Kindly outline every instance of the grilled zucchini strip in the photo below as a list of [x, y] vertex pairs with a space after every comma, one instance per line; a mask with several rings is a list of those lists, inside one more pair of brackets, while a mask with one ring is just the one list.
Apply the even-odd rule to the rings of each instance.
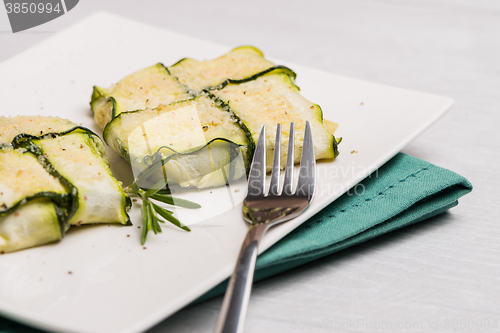
[[58, 177], [49, 173], [40, 162], [36, 155], [23, 148], [15, 149], [10, 145], [0, 148], [0, 216], [3, 216], [14, 211], [20, 206], [31, 200], [43, 197], [47, 197], [58, 203], [62, 207], [70, 208], [72, 198], [71, 198], [68, 187], [64, 185]]
[[55, 173], [50, 173], [40, 162], [39, 156], [32, 153], [30, 149], [20, 148], [15, 149], [11, 144], [3, 144], [0, 148], [0, 253], [14, 251], [62, 239], [68, 227], [67, 219], [76, 211], [70, 189], [62, 178]]
[[[27, 117], [20, 116], [12, 118], [0, 117], [0, 131], [3, 135], [2, 140], [12, 139], [12, 146], [17, 149], [24, 149], [36, 157], [37, 162], [41, 164], [47, 173], [58, 179], [66, 189], [66, 195], [74, 197], [71, 210], [68, 214], [70, 224], [105, 223], [114, 223], [129, 224], [130, 221], [126, 211], [131, 204], [130, 199], [123, 191], [118, 181], [112, 175], [105, 154], [105, 150], [101, 140], [96, 134], [89, 130], [69, 121], [54, 117]], [[15, 123], [17, 128], [12, 129]]]
[[0, 116], [0, 143], [11, 144], [17, 136], [29, 135], [34, 136], [42, 136], [49, 133], [59, 133], [67, 131], [78, 125], [68, 120], [56, 117], [44, 116], [26, 116], [6, 117]]
[[[238, 145], [230, 141], [223, 139], [215, 139], [202, 146], [190, 151], [176, 151], [166, 146], [160, 147], [155, 154], [148, 156], [139, 163], [132, 162], [132, 166], [137, 172], [140, 179], [142, 174], [148, 174], [150, 169], [156, 169], [155, 164], [160, 162], [161, 168], [147, 179], [136, 181], [141, 187], [150, 188], [156, 188], [151, 185], [161, 181], [161, 183], [178, 184], [182, 187], [188, 187], [205, 188], [221, 186], [239, 178], [245, 175], [245, 160], [242, 153], [243, 149]], [[144, 163], [148, 161], [149, 159], [150, 163]]]
[[[161, 154], [161, 159], [165, 160], [163, 170], [168, 179], [169, 184], [177, 183], [185, 187], [193, 186], [200, 187], [206, 187], [224, 185], [226, 181], [241, 177], [244, 173], [244, 163], [230, 163], [238, 153], [234, 154], [235, 146], [239, 146], [242, 154], [247, 154], [248, 138], [231, 113], [206, 96], [201, 95], [193, 99], [156, 108], [123, 113], [112, 120], [106, 127], [104, 131], [104, 139], [112, 149], [130, 162], [137, 171], [141, 172], [150, 165], [156, 155]], [[224, 181], [223, 172], [227, 173]]]
[[123, 191], [119, 183], [112, 177], [101, 140], [91, 131], [66, 120], [53, 117], [29, 117], [20, 116], [12, 118], [0, 117], [0, 140], [4, 141], [0, 146], [0, 252], [10, 252], [50, 242], [61, 239], [70, 224], [99, 223], [112, 223], [131, 224], [126, 211], [131, 205], [130, 199]]
[[165, 66], [160, 63], [158, 64], [138, 71], [126, 77], [109, 88], [94, 87], [90, 105], [93, 112], [96, 123], [103, 128], [112, 119], [121, 113], [127, 111], [135, 110], [158, 106], [160, 104], [168, 104], [177, 101], [188, 99], [193, 97], [183, 85], [178, 82], [177, 78], [171, 75]]
[[126, 210], [130, 204], [129, 199], [123, 191], [120, 184], [113, 178], [107, 162], [103, 159], [100, 151], [96, 144], [101, 140], [88, 130], [81, 128], [76, 128], [62, 135], [33, 141], [35, 144], [39, 145], [49, 161], [59, 173], [74, 185], [78, 191], [78, 210], [69, 221], [69, 225], [75, 225], [97, 223], [110, 223], [131, 224]]
[[207, 88], [214, 87], [224, 84], [229, 80], [239, 81], [252, 79], [253, 76], [266, 70], [274, 66], [274, 64], [264, 58], [263, 54], [259, 49], [249, 46], [243, 46], [234, 49], [228, 53], [215, 59], [200, 61], [188, 58], [184, 58], [168, 68], [170, 73], [174, 76], [178, 78], [179, 82], [186, 86], [194, 93], [198, 93]]
[[[169, 183], [178, 183], [182, 186], [221, 186], [220, 177], [213, 181], [199, 181], [208, 173], [224, 168], [226, 162], [233, 160], [229, 156], [234, 149], [212, 149], [219, 145], [209, 143], [223, 140], [239, 145], [248, 170], [262, 125], [268, 125], [268, 163], [272, 161], [276, 124], [296, 122], [296, 162], [300, 161], [305, 120], [309, 120], [313, 128], [316, 159], [334, 158], [338, 154], [337, 141], [333, 135], [337, 124], [323, 121], [321, 108], [303, 98], [294, 82], [296, 74], [288, 68], [275, 65], [264, 58], [262, 52], [253, 47], [246, 46], [235, 49], [216, 59], [201, 61], [186, 58], [167, 68], [151, 68], [134, 73], [103, 93], [101, 88], [95, 88], [91, 104], [95, 113], [97, 102], [106, 98], [110, 116], [99, 124], [109, 121], [104, 130], [104, 138], [114, 151], [131, 162], [134, 168], [141, 172], [150, 167], [153, 160], [170, 161], [162, 167], [164, 175], [168, 173]], [[141, 86], [154, 87], [156, 82], [152, 73], [160, 73], [174, 82], [175, 89], [159, 91], [160, 95], [170, 96], [179, 90], [185, 93], [167, 106], [169, 98], [147, 98], [141, 90]], [[205, 116], [210, 109], [218, 114], [226, 114], [226, 120], [214, 128]], [[126, 115], [120, 105], [124, 95], [129, 100]], [[283, 148], [287, 146], [288, 126], [283, 126]], [[131, 111], [135, 105], [140, 111]], [[235, 178], [241, 172], [232, 172]], [[282, 167], [286, 161], [282, 155]], [[198, 132], [202, 127], [204, 136]], [[181, 98], [187, 96], [196, 96], [186, 99]], [[282, 154], [286, 154], [286, 149], [282, 149]]]
[[282, 153], [281, 164], [284, 168], [288, 143], [289, 122], [295, 122], [295, 163], [300, 161], [305, 125], [305, 121], [309, 121], [312, 128], [316, 159], [324, 159], [333, 158], [338, 155], [337, 143], [333, 135], [325, 128], [321, 108], [317, 105], [310, 102], [300, 95], [298, 87], [294, 83], [291, 77], [280, 69], [276, 69], [251, 81], [240, 83], [230, 83], [223, 88], [209, 92], [215, 99], [223, 102], [241, 121], [250, 132], [252, 138], [256, 143], [262, 126], [266, 124], [267, 159], [269, 168], [273, 160], [276, 123], [282, 123]]
[[20, 206], [14, 211], [4, 216], [0, 216], [0, 254], [17, 251], [23, 249], [49, 243], [63, 238], [64, 232], [61, 228], [64, 219], [58, 207], [51, 199], [44, 197], [39, 197]]
[[179, 101], [191, 99], [205, 88], [221, 85], [233, 80], [239, 81], [252, 79], [255, 75], [271, 68], [274, 64], [264, 59], [262, 52], [256, 48], [248, 46], [243, 46], [235, 49], [223, 56], [212, 60], [200, 61], [186, 58], [167, 68], [161, 63], [138, 71], [126, 77], [109, 88], [94, 87], [90, 103], [96, 123], [103, 128], [116, 116], [123, 112], [157, 107], [161, 104], [168, 104]]

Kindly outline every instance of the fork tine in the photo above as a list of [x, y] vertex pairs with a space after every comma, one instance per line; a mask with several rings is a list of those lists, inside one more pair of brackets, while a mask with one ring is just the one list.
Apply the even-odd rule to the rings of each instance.
[[296, 195], [303, 196], [307, 196], [308, 199], [311, 199], [314, 193], [315, 187], [315, 174], [316, 166], [313, 143], [311, 127], [309, 122], [307, 120], [305, 129], [302, 152], [301, 161], [299, 172], [299, 178], [296, 191]]
[[263, 126], [258, 140], [257, 146], [254, 153], [253, 160], [250, 171], [248, 181], [248, 190], [247, 195], [254, 196], [259, 196], [264, 194], [265, 187], [266, 167], [266, 153], [265, 126]]
[[280, 163], [281, 129], [281, 124], [277, 125], [276, 135], [274, 155], [272, 170], [270, 187], [269, 194], [274, 195], [279, 195], [279, 185], [280, 167]]
[[295, 126], [294, 122], [290, 122], [290, 128], [288, 146], [287, 160], [285, 170], [285, 176], [283, 188], [283, 194], [291, 195], [292, 193], [293, 172], [294, 164], [294, 142]]

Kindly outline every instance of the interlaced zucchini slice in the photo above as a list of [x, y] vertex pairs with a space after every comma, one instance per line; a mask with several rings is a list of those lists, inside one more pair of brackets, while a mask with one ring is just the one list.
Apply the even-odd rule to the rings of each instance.
[[67, 131], [78, 125], [68, 120], [56, 117], [28, 116], [4, 117], [0, 116], [0, 143], [5, 143], [9, 144], [19, 135], [42, 136], [49, 133], [59, 133]]
[[69, 221], [70, 225], [101, 223], [110, 223], [131, 224], [126, 210], [130, 204], [129, 197], [125, 195], [120, 185], [112, 175], [106, 160], [102, 157], [102, 151], [95, 142], [101, 142], [98, 137], [87, 129], [77, 127], [61, 135], [57, 135], [31, 140], [34, 144], [40, 147], [46, 158], [54, 168], [78, 190], [78, 209]]
[[160, 64], [140, 70], [126, 77], [109, 88], [94, 87], [90, 105], [94, 113], [94, 118], [97, 124], [103, 128], [112, 119], [121, 113], [127, 111], [156, 107], [160, 104], [168, 104], [177, 101], [188, 99], [193, 97], [188, 91], [188, 89], [178, 82], [177, 78], [171, 75], [166, 67]]
[[248, 138], [231, 113], [225, 110], [214, 101], [203, 94], [190, 100], [160, 106], [156, 108], [123, 113], [112, 120], [106, 127], [104, 131], [104, 139], [112, 149], [131, 162], [136, 169], [140, 172], [149, 166], [156, 155], [160, 154], [164, 162], [164, 173], [167, 177], [169, 184], [180, 184], [185, 187], [193, 186], [200, 187], [218, 186], [225, 184], [229, 180], [240, 178], [244, 173], [244, 163], [230, 163], [234, 154], [234, 145], [239, 146], [242, 154], [247, 154]]
[[104, 154], [104, 148], [99, 138], [92, 131], [65, 120], [52, 117], [19, 117], [10, 118], [0, 117], [0, 197], [0, 252], [9, 252], [61, 239], [69, 224], [102, 223], [130, 224], [126, 211], [130, 206], [130, 198], [126, 196], [118, 182], [112, 176]]
[[[323, 120], [321, 108], [303, 98], [294, 82], [296, 74], [288, 68], [275, 65], [264, 58], [261, 50], [246, 45], [215, 59], [200, 61], [186, 58], [167, 68], [155, 66], [135, 73], [108, 89], [95, 88], [91, 103], [97, 121], [101, 126], [108, 122], [104, 130], [104, 139], [113, 150], [126, 159], [140, 172], [151, 167], [152, 161], [162, 160], [164, 177], [168, 172], [168, 182], [188, 186], [203, 187], [223, 185], [222, 176], [201, 179], [206, 175], [225, 168], [228, 161], [233, 161], [234, 149], [220, 148], [222, 141], [231, 142], [240, 147], [241, 156], [248, 171], [258, 136], [263, 125], [267, 126], [268, 164], [272, 163], [276, 124], [281, 123], [283, 131], [281, 166], [284, 166], [290, 121], [296, 123], [295, 150], [296, 163], [300, 161], [305, 120], [312, 125], [316, 159], [334, 158], [338, 153], [336, 140], [333, 135], [337, 125]], [[226, 181], [243, 174], [231, 162], [228, 168], [230, 176]], [[155, 91], [158, 79], [165, 80], [172, 85]], [[147, 97], [141, 88], [146, 87], [155, 92], [155, 98]], [[215, 114], [222, 119], [221, 123], [213, 124], [211, 120]], [[107, 111], [101, 113], [101, 103], [106, 103]]]
[[236, 80], [234, 81], [248, 80], [256, 74], [260, 73], [274, 66], [273, 63], [265, 59], [263, 54], [259, 49], [249, 46], [243, 46], [234, 49], [228, 53], [215, 59], [200, 61], [188, 58], [183, 59], [170, 67], [169, 70], [172, 75], [178, 78], [179, 82], [183, 84], [192, 91], [198, 93], [204, 89], [218, 86], [225, 83], [228, 80]]
[[255, 75], [271, 69], [274, 64], [264, 58], [262, 52], [256, 48], [248, 46], [243, 46], [235, 49], [225, 55], [215, 59], [202, 61], [186, 58], [167, 68], [161, 63], [138, 71], [126, 77], [109, 88], [94, 87], [90, 105], [94, 113], [94, 118], [97, 124], [103, 128], [115, 117], [123, 112], [157, 107], [161, 104], [168, 104], [193, 98], [205, 88], [215, 87], [233, 81], [251, 80]]
[[68, 188], [61, 183], [60, 179], [48, 173], [36, 156], [24, 149], [15, 149], [10, 145], [0, 148], [0, 216], [4, 216], [28, 201], [41, 197], [49, 197], [56, 201], [62, 206], [68, 206], [71, 201], [71, 197], [68, 193]]
[[61, 217], [58, 206], [53, 203], [49, 198], [40, 197], [21, 206], [14, 212], [5, 216], [0, 216], [0, 254], [11, 252], [27, 248], [45, 244], [62, 239], [65, 232], [61, 228]]
[[272, 159], [276, 132], [276, 124], [282, 123], [282, 136], [281, 163], [283, 167], [286, 161], [286, 149], [288, 145], [289, 124], [295, 121], [295, 163], [300, 161], [305, 125], [306, 120], [311, 122], [316, 159], [324, 159], [333, 158], [338, 154], [336, 141], [334, 137], [324, 126], [321, 107], [310, 102], [300, 95], [298, 87], [294, 84], [293, 80], [287, 73], [278, 69], [258, 77], [254, 80], [241, 83], [230, 83], [221, 89], [210, 91], [216, 99], [223, 101], [249, 130], [254, 142], [256, 142], [263, 125], [266, 125], [267, 159], [269, 168], [272, 163]]

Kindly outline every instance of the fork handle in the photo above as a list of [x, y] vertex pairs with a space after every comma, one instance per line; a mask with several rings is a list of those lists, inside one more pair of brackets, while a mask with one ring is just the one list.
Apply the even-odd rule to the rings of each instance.
[[251, 292], [256, 260], [258, 252], [258, 246], [261, 238], [269, 224], [262, 223], [260, 224], [252, 225], [248, 231], [239, 253], [238, 259], [234, 270], [228, 285], [214, 332], [215, 333], [238, 333], [242, 332], [248, 303]]

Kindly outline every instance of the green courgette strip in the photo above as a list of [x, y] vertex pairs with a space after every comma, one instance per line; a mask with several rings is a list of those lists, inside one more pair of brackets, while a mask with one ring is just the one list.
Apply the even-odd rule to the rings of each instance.
[[12, 143], [15, 148], [21, 148], [25, 149], [30, 153], [37, 157], [38, 161], [40, 162], [47, 172], [59, 180], [63, 186], [68, 189], [67, 199], [63, 200], [67, 205], [61, 205], [61, 201], [54, 201], [55, 206], [60, 208], [56, 211], [60, 220], [61, 232], [62, 236], [69, 228], [68, 220], [74, 215], [78, 209], [78, 192], [77, 188], [57, 171], [46, 157], [41, 148], [31, 140], [40, 138], [26, 134], [22, 134], [15, 137]]
[[[75, 214], [79, 207], [78, 202], [79, 193], [76, 187], [66, 178], [61, 175], [56, 169], [45, 155], [41, 147], [34, 143], [34, 141], [48, 139], [55, 139], [56, 137], [63, 136], [74, 133], [78, 133], [88, 135], [88, 139], [92, 141], [95, 145], [95, 149], [90, 143], [88, 146], [93, 152], [94, 154], [98, 154], [102, 159], [104, 153], [102, 144], [98, 138], [97, 134], [87, 128], [80, 126], [75, 126], [75, 127], [59, 133], [48, 133], [38, 136], [27, 134], [20, 134], [15, 137], [12, 142], [13, 147], [18, 148], [23, 148], [35, 155], [45, 168], [47, 172], [60, 180], [62, 184], [68, 188], [68, 192], [72, 197], [72, 207], [68, 214], [68, 220]], [[132, 225], [126, 212], [131, 206], [131, 201], [129, 197], [124, 194], [122, 204], [124, 217], [126, 218], [126, 225]]]
[[[76, 126], [60, 133], [49, 133], [38, 136], [27, 134], [18, 134], [13, 140], [12, 145], [16, 148], [23, 148], [35, 155], [40, 163], [44, 166], [48, 173], [59, 179], [63, 185], [68, 188], [68, 192], [72, 197], [72, 205], [71, 209], [68, 213], [68, 222], [79, 209], [79, 200], [84, 200], [83, 195], [79, 193], [77, 189], [71, 181], [61, 175], [49, 160], [50, 156], [45, 156], [43, 149], [34, 142], [41, 142], [46, 139], [54, 139], [58, 137], [73, 134], [79, 134], [83, 135], [82, 139], [82, 143], [90, 149], [93, 155], [99, 156], [101, 158], [105, 157], [104, 147], [101, 141], [94, 132], [84, 127]], [[119, 207], [121, 212], [119, 218], [122, 224], [131, 225], [130, 219], [126, 211], [131, 207], [131, 200], [122, 190], [118, 183], [116, 188], [122, 191], [122, 201]], [[111, 177], [111, 172], [107, 163], [102, 163], [101, 166]], [[65, 172], [71, 172], [67, 170]]]
[[[27, 134], [20, 134], [15, 137], [11, 144], [1, 144], [0, 149], [22, 149], [23, 153], [33, 155], [36, 159], [43, 167], [47, 173], [56, 178], [67, 189], [67, 193], [59, 193], [47, 191], [38, 192], [34, 195], [23, 198], [10, 207], [0, 207], [0, 217], [12, 213], [21, 206], [32, 200], [46, 197], [54, 203], [54, 210], [59, 222], [60, 232], [60, 238], [62, 238], [69, 227], [68, 221], [75, 213], [79, 208], [78, 190], [69, 180], [60, 174], [45, 155], [43, 149], [34, 142], [46, 139], [53, 139], [57, 137], [77, 132], [88, 135], [89, 140], [95, 140], [96, 134], [89, 130], [83, 127], [78, 126], [63, 132], [57, 133], [49, 133], [39, 136]], [[190, 201], [165, 195], [159, 183], [152, 188], [159, 188], [146, 191], [141, 190], [134, 182], [133, 190], [126, 193], [137, 195], [142, 198], [144, 203], [143, 207], [144, 225], [142, 244], [146, 241], [147, 232], [152, 229], [155, 234], [162, 231], [159, 222], [166, 223], [159, 216], [176, 226], [186, 231], [190, 231], [189, 228], [181, 224], [172, 214], [172, 212], [151, 202], [150, 199], [156, 200], [166, 203], [192, 209], [200, 208], [199, 205]], [[102, 148], [98, 143], [94, 141], [96, 147], [89, 145], [94, 153], [103, 154]], [[127, 208], [131, 206], [130, 196], [124, 195], [126, 199], [125, 205]], [[148, 172], [142, 176], [148, 177], [152, 174]], [[149, 171], [155, 171], [159, 167], [153, 167]]]
[[62, 212], [49, 198], [40, 197], [39, 199], [32, 200], [22, 205], [14, 212], [5, 216], [0, 217], [0, 254], [12, 252], [57, 241], [63, 239], [64, 233], [61, 229], [61, 221], [64, 221], [66, 212]]
[[33, 195], [25, 197], [17, 202], [13, 205], [7, 207], [4, 203], [0, 208], [0, 217], [5, 216], [13, 212], [21, 206], [30, 201], [33, 200], [45, 197], [48, 198], [55, 204], [62, 209], [65, 210], [68, 216], [67, 210], [71, 208], [71, 196], [66, 194], [61, 194], [56, 192], [42, 191]]
[[[204, 88], [195, 92], [187, 87], [188, 91], [196, 96], [206, 95], [220, 106], [226, 111], [230, 112], [233, 119], [235, 119], [241, 129], [243, 130], [248, 141], [248, 154], [246, 160], [246, 167], [248, 172], [255, 147], [255, 139], [247, 126], [236, 114], [229, 106], [230, 101], [224, 101], [212, 93], [223, 89], [229, 85], [237, 85], [255, 80], [262, 76], [275, 73], [280, 73], [285, 74], [289, 77], [291, 86], [297, 90], [299, 90], [294, 81], [296, 74], [290, 69], [284, 66], [273, 66], [260, 72], [241, 79], [234, 79], [228, 78], [218, 84]], [[144, 202], [143, 214], [145, 218], [145, 225], [148, 226], [144, 231], [144, 242], [148, 229], [158, 233], [158, 227], [154, 221], [158, 220], [158, 215], [155, 216], [152, 211], [156, 211], [159, 215], [164, 216], [156, 209], [155, 204], [151, 205], [146, 201], [162, 195], [158, 191], [164, 191], [169, 192], [168, 189], [164, 190], [159, 190], [155, 189], [158, 185], [148, 189], [143, 189], [136, 185], [136, 190], [128, 192], [142, 197]], [[134, 184], [139, 184], [148, 179], [153, 175], [168, 161], [178, 155], [186, 155], [195, 153], [198, 150], [180, 152], [173, 149], [171, 147], [163, 146], [156, 151], [164, 150], [168, 151], [167, 157], [161, 160], [161, 164], [153, 163], [155, 158], [154, 154], [147, 155], [143, 160], [145, 165], [151, 165], [141, 172]], [[130, 160], [129, 151], [124, 145], [120, 145], [121, 140], [116, 140], [117, 145], [113, 148], [121, 155], [128, 160]], [[332, 136], [333, 157], [338, 154], [337, 146], [337, 140]], [[104, 136], [107, 142], [108, 134], [111, 128], [112, 121], [106, 125], [104, 132]], [[169, 196], [165, 196], [167, 199], [161, 201], [170, 204], [175, 200]], [[231, 150], [230, 162], [235, 158], [235, 151]], [[102, 97], [98, 91], [92, 100]], [[186, 58], [179, 61], [170, 67], [178, 65], [187, 59]], [[168, 74], [175, 78], [172, 72], [167, 69]], [[126, 113], [141, 112], [142, 110], [130, 111]], [[232, 179], [231, 170], [228, 179]], [[115, 112], [112, 117], [117, 118]], [[319, 105], [316, 109], [320, 111]]]
[[[244, 124], [246, 133], [253, 137], [249, 142], [256, 141], [263, 124], [270, 125], [276, 123], [277, 119], [283, 122], [299, 122], [303, 119], [309, 120], [313, 127], [313, 134], [315, 142], [315, 152], [316, 158], [333, 158], [338, 155], [337, 142], [335, 138], [325, 127], [323, 121], [323, 114], [321, 108], [317, 105], [308, 101], [300, 95], [298, 86], [294, 83], [294, 76], [289, 73], [285, 67], [271, 69], [257, 76], [252, 80], [227, 82], [221, 88], [205, 91], [213, 99], [219, 101], [231, 112], [240, 119], [239, 125]], [[257, 100], [261, 105], [247, 101], [254, 101], [247, 98], [253, 94], [265, 94], [266, 98]], [[303, 139], [296, 136], [297, 143], [296, 162], [300, 157], [300, 141]], [[268, 147], [274, 146], [274, 138], [268, 137]], [[247, 163], [251, 161], [253, 154], [253, 148], [249, 152]], [[275, 104], [279, 100], [283, 104]], [[289, 105], [284, 108], [280, 105]]]
[[[206, 123], [202, 120], [204, 116], [210, 115], [214, 112], [220, 112], [220, 115], [224, 121], [231, 121], [227, 128], [230, 129], [233, 127], [239, 130], [240, 124], [236, 125], [233, 123], [239, 121], [231, 112], [225, 113], [228, 111], [227, 107], [223, 107], [221, 102], [215, 101], [206, 93], [204, 93], [189, 99], [174, 102], [160, 108], [144, 109], [121, 113], [106, 125], [103, 132], [104, 141], [118, 154], [128, 161], [131, 161], [129, 144], [130, 136], [139, 125], [142, 126], [154, 118], [166, 116], [171, 112], [175, 112], [180, 118], [183, 113], [177, 111], [187, 107], [195, 107], [200, 110], [199, 118], [200, 117], [201, 125], [206, 125], [210, 126], [210, 123]], [[247, 145], [248, 133], [243, 132], [239, 135], [230, 137], [223, 131], [220, 133], [215, 132], [211, 138], [228, 139], [239, 145]], [[209, 131], [213, 130], [220, 131], [217, 127], [212, 127]], [[217, 125], [222, 129], [226, 128], [225, 125]], [[167, 144], [169, 139], [167, 136], [165, 140]], [[157, 150], [156, 146], [153, 150]], [[144, 151], [144, 155], [148, 154]], [[213, 103], [211, 105], [206, 103]], [[195, 150], [198, 146], [193, 148]]]
[[[45, 155], [42, 148], [34, 142], [38, 140], [52, 139], [58, 136], [74, 131], [74, 129], [58, 133], [50, 133], [38, 136], [27, 134], [20, 134], [14, 137], [11, 143], [2, 143], [0, 149], [10, 148], [15, 152], [23, 154], [28, 154], [34, 158], [35, 163], [39, 164], [47, 174], [55, 178], [61, 185], [65, 192], [61, 193], [48, 191], [41, 191], [29, 196], [25, 197], [6, 209], [0, 210], [0, 216], [6, 237], [6, 248], [9, 252], [23, 249], [27, 247], [35, 246], [62, 239], [69, 226], [68, 221], [75, 214], [79, 207], [78, 196], [79, 194], [77, 189], [66, 177], [62, 176]], [[5, 223], [12, 223], [12, 215], [17, 220], [16, 224], [20, 231], [13, 234], [9, 234]], [[51, 223], [55, 223], [58, 227], [58, 232], [52, 236], [48, 234]], [[16, 242], [17, 245], [9, 244], [9, 241]], [[38, 223], [38, 219], [32, 220], [36, 216], [41, 219]], [[23, 238], [17, 240], [16, 236]], [[24, 212], [30, 212], [27, 216]]]
[[[162, 150], [166, 150], [170, 152], [168, 156], [162, 159], [162, 165], [164, 165], [170, 160], [179, 155], [190, 155], [203, 150], [204, 149], [209, 148], [212, 143], [219, 142], [225, 142], [230, 144], [229, 149], [230, 155], [228, 165], [229, 163], [229, 174], [227, 177], [226, 182], [233, 180], [233, 177], [235, 173], [235, 163], [234, 163], [240, 152], [239, 148], [243, 147], [243, 145], [238, 144], [228, 139], [224, 138], [214, 138], [206, 143], [206, 144], [200, 147], [193, 148], [192, 150], [182, 152], [174, 149], [170, 147], [166, 146], [159, 147], [156, 154], [146, 156], [143, 158], [145, 163], [148, 163], [148, 159], [157, 159], [159, 158], [154, 156], [163, 156]], [[153, 175], [149, 170], [146, 174]], [[156, 170], [158, 170], [159, 166], [155, 166]], [[212, 170], [213, 172], [217, 170]]]
[[237, 80], [251, 77], [255, 74], [274, 66], [275, 64], [264, 58], [263, 52], [256, 48], [251, 46], [242, 46], [236, 48], [225, 54], [216, 58], [205, 60], [198, 60], [190, 58], [184, 58], [169, 67], [171, 75], [177, 77], [180, 83], [189, 88], [189, 90], [195, 94], [210, 86], [217, 86], [227, 79], [233, 79]]
[[[217, 85], [204, 88], [203, 91], [219, 90], [225, 87], [230, 84], [239, 84], [254, 80], [262, 76], [272, 72], [281, 72], [285, 73], [290, 76], [291, 80], [295, 80], [297, 75], [294, 71], [289, 68], [281, 65], [277, 65], [255, 74], [249, 77], [241, 79], [231, 79], [229, 78]], [[300, 90], [300, 89], [296, 84], [295, 86]]]
[[231, 113], [231, 117], [235, 120], [238, 125], [244, 132], [248, 142], [248, 146], [247, 144], [249, 154], [245, 164], [247, 176], [248, 175], [253, 157], [253, 153], [256, 147], [256, 143], [252, 134], [250, 130], [242, 120], [232, 111], [230, 107], [226, 102], [214, 95], [208, 91], [203, 92], [218, 105], [219, 105], [226, 111]]
[[[146, 189], [141, 188], [140, 184], [145, 182], [158, 171], [171, 159], [177, 155], [188, 155], [208, 147], [212, 142], [219, 141], [224, 141], [236, 146], [240, 146], [227, 139], [213, 139], [202, 147], [199, 147], [189, 152], [178, 152], [171, 148], [166, 146], [161, 148], [152, 156], [147, 156], [143, 159], [155, 161], [150, 166], [137, 176], [133, 184], [123, 190], [128, 194], [134, 195], [142, 199], [143, 204], [142, 213], [144, 222], [141, 240], [143, 246], [147, 238], [147, 233], [151, 230], [156, 234], [162, 230], [158, 222], [165, 222], [159, 219], [159, 215], [174, 225], [186, 231], [190, 231], [190, 229], [173, 216], [172, 212], [152, 202], [152, 199], [171, 205], [191, 209], [197, 209], [202, 207], [200, 205], [191, 201], [159, 193], [166, 185], [168, 193], [168, 180], [162, 179]], [[159, 151], [165, 149], [173, 153], [165, 158], [161, 158], [162, 154]], [[233, 160], [229, 161], [232, 165]]]
[[[57, 205], [66, 210], [70, 209], [72, 205], [72, 197], [68, 193], [70, 193], [66, 182], [55, 174], [50, 174], [55, 177], [66, 191], [67, 193], [63, 192], [63, 193], [51, 191], [40, 191], [30, 195], [21, 198], [16, 202], [8, 206], [4, 202], [0, 207], [0, 217], [7, 215], [13, 212], [20, 206], [32, 200], [44, 197], [48, 198]], [[17, 151], [24, 155], [24, 154], [28, 154], [33, 157], [36, 163], [40, 163], [39, 155], [34, 154], [28, 150], [20, 147]], [[16, 149], [10, 144], [2, 144], [0, 147], [0, 153], [9, 153], [7, 152], [2, 152], [2, 150], [7, 149], [12, 149], [12, 152], [16, 152]], [[52, 168], [40, 164], [43, 169], [41, 169], [47, 171]]]
[[[122, 79], [118, 83], [122, 83], [134, 76], [136, 81], [142, 77], [150, 78], [160, 73], [164, 80], [170, 78], [169, 82], [174, 86], [168, 87], [163, 87], [163, 98], [158, 102], [165, 104], [194, 97], [184, 85], [180, 83], [178, 79], [170, 73], [169, 69], [161, 63], [156, 64], [156, 65], [139, 70]], [[103, 116], [104, 115], [98, 107], [108, 108], [105, 113], [109, 118], [108, 122], [123, 112], [134, 111], [128, 107], [126, 103], [130, 102], [130, 97], [125, 98], [120, 92], [114, 91], [109, 91], [110, 88], [103, 88], [94, 86], [91, 98], [90, 105], [94, 116]], [[146, 91], [141, 87], [133, 87], [132, 91], [130, 96], [141, 96], [141, 92]], [[100, 126], [105, 127], [106, 123], [100, 123], [97, 118], [96, 119]], [[143, 107], [147, 107], [147, 99], [143, 96], [145, 102]], [[153, 69], [160, 72], [151, 73]], [[151, 89], [157, 89], [157, 86], [152, 86]], [[113, 104], [110, 107], [109, 103]]]

